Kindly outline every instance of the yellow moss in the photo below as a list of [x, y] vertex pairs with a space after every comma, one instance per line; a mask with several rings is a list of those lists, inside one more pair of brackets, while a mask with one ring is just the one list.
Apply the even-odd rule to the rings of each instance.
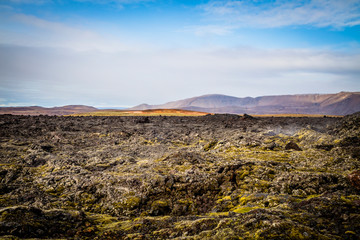
[[91, 214], [93, 215], [89, 215], [89, 219], [93, 220], [97, 225], [100, 231], [106, 231], [114, 229], [116, 229], [121, 222], [118, 221], [118, 218], [105, 214]]
[[162, 207], [168, 206], [168, 203], [166, 201], [158, 200], [156, 202], [155, 200], [152, 204], [153, 208], [155, 206], [164, 206]]
[[230, 210], [236, 213], [246, 213], [258, 208], [260, 207], [246, 207], [238, 206]]
[[360, 196], [358, 195], [350, 195], [348, 196], [341, 196], [341, 200], [347, 203], [347, 204], [351, 204], [352, 205], [354, 200], [358, 200], [358, 201], [360, 200]]
[[220, 216], [229, 216], [229, 212], [212, 212], [208, 213], [208, 216], [215, 216], [213, 217]]
[[131, 230], [139, 224], [135, 224], [130, 220], [126, 220], [128, 221], [123, 221], [118, 224], [118, 227], [122, 230], [126, 232]]
[[184, 142], [178, 140], [176, 141], [175, 141], [170, 142], [177, 147], [189, 147], [190, 145]]
[[236, 171], [237, 175], [236, 179], [239, 180], [244, 180], [244, 178], [250, 174], [250, 171], [245, 169], [244, 170], [240, 170]]
[[122, 201], [114, 204], [115, 208], [124, 210], [126, 209], [131, 210], [137, 207], [140, 204], [141, 200], [142, 199], [136, 196], [131, 196], [129, 197], [128, 197]]
[[308, 195], [306, 199], [307, 200], [317, 197], [322, 196], [319, 194], [314, 194], [312, 195]]
[[304, 239], [308, 239], [299, 231], [300, 230], [296, 228], [292, 228], [289, 236], [291, 240], [292, 239], [297, 239], [301, 240]]
[[216, 201], [218, 203], [220, 203], [224, 201], [231, 201], [231, 196], [226, 196]]
[[62, 186], [60, 186], [56, 188], [51, 187], [45, 190], [45, 192], [53, 196], [60, 196], [63, 192], [66, 189]]
[[212, 141], [210, 142], [206, 145], [205, 145], [203, 149], [204, 151], [208, 151], [214, 148], [218, 142], [216, 141]]
[[192, 165], [188, 164], [189, 165], [183, 164], [185, 165], [177, 165], [175, 166], [175, 170], [181, 172], [185, 172], [187, 170], [191, 169]]
[[265, 150], [260, 147], [251, 148], [251, 149], [243, 147], [239, 148], [234, 147], [230, 147], [223, 153], [219, 153], [225, 158], [242, 158], [252, 160], [250, 159], [265, 161], [270, 161], [289, 162], [290, 160], [290, 154], [289, 152], [281, 151], [275, 151]]
[[154, 140], [144, 139], [142, 143], [142, 144], [147, 145], [155, 145], [160, 143], [157, 141], [157, 138], [152, 139]]
[[184, 199], [181, 199], [177, 200], [177, 203], [182, 204], [191, 204], [194, 202], [192, 200]]

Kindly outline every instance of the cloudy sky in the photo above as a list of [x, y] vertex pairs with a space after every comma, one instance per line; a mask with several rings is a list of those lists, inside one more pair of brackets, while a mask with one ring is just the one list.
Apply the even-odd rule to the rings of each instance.
[[240, 97], [286, 94], [321, 93], [334, 93], [342, 91], [360, 91], [360, 0], [225, 0], [221, 1], [161, 0], [0, 0], [0, 106], [60, 106], [70, 104], [81, 104], [102, 107], [132, 106], [143, 103], [156, 104], [206, 94], [216, 93]]

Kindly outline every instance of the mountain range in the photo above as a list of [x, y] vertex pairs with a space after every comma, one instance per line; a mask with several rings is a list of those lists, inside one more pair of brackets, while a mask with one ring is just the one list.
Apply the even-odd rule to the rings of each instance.
[[180, 109], [214, 113], [226, 113], [241, 114], [245, 113], [250, 114], [313, 114], [336, 115], [345, 115], [360, 111], [360, 92], [342, 92], [334, 94], [310, 94], [286, 95], [251, 97], [240, 98], [231, 96], [216, 94], [211, 94], [170, 102], [159, 105], [154, 105], [142, 104], [131, 108], [128, 110], [166, 109]]
[[[342, 92], [334, 94], [313, 94], [285, 95], [250, 97], [241, 98], [237, 97], [217, 94], [211, 94], [169, 102], [164, 104], [156, 105], [142, 104], [122, 111], [137, 110], [166, 109], [175, 109], [209, 113], [256, 114], [312, 114], [335, 115], [345, 115], [354, 113], [360, 111], [360, 92]], [[38, 106], [22, 107], [0, 107], [0, 114], [27, 115], [67, 115], [96, 112], [100, 110], [94, 107], [82, 105], [67, 105], [67, 106], [48, 108]], [[110, 111], [114, 109], [101, 110], [102, 112]]]

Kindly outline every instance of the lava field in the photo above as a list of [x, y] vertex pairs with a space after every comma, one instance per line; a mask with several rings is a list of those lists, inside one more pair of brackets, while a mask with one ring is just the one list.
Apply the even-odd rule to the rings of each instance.
[[0, 238], [5, 239], [39, 238], [44, 239], [360, 239], [360, 114], [353, 114], [342, 118], [320, 117], [256, 117], [221, 114], [193, 117], [160, 116], [86, 117], [58, 116], [24, 116], [0, 115]]

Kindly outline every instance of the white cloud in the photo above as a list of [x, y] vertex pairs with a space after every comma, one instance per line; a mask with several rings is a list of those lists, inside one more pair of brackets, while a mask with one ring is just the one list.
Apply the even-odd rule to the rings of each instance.
[[186, 27], [182, 30], [180, 31], [186, 32], [190, 32], [198, 36], [216, 35], [221, 36], [228, 35], [232, 33], [233, 33], [234, 27], [230, 26], [214, 25], [199, 25], [197, 26], [188, 26]]
[[121, 9], [125, 6], [123, 5], [130, 5], [146, 3], [150, 2], [154, 2], [156, 0], [76, 0], [74, 1], [81, 2], [85, 2], [104, 5], [113, 5], [120, 9]]
[[[74, 1], [83, 2], [90, 2], [98, 4], [109, 4], [113, 3], [122, 4], [134, 4], [148, 2], [152, 2], [155, 0], [76, 0]], [[18, 0], [20, 1], [22, 0]], [[32, 0], [28, 0], [30, 1]]]
[[[136, 4], [149, 2], [153, 2], [156, 0], [72, 0], [74, 1], [81, 2], [85, 2], [97, 4], [112, 4], [120, 6], [125, 5]], [[18, 4], [33, 4], [38, 5], [50, 3], [59, 2], [60, 2], [61, 4], [62, 0], [8, 0], [8, 2]]]
[[8, 0], [9, 2], [17, 4], [32, 4], [39, 5], [47, 3], [51, 3], [54, 1], [50, 0]]
[[[131, 106], [145, 102], [155, 104], [197, 95], [212, 93], [219, 93], [237, 96], [253, 96], [275, 94], [317, 92], [360, 91], [360, 56], [357, 45], [352, 53], [298, 49], [268, 50], [251, 48], [195, 49], [179, 49], [167, 50], [125, 42], [120, 34], [108, 35], [76, 25], [68, 25], [18, 13], [10, 18], [0, 18], [5, 21], [0, 36], [0, 96], [7, 101], [0, 101], [1, 104], [25, 103], [50, 106], [55, 105], [78, 104], [120, 106]], [[193, 31], [201, 36], [231, 34], [234, 29], [229, 25], [225, 28], [215, 25], [189, 27], [184, 31]], [[227, 11], [236, 15], [235, 7], [226, 6], [219, 15]]]
[[[0, 36], [0, 43], [5, 44], [14, 44], [22, 46], [37, 47], [42, 47], [63, 48], [81, 51], [95, 50], [104, 51], [120, 51], [130, 49], [132, 44], [126, 44], [119, 38], [106, 34], [100, 34], [95, 31], [89, 30], [81, 26], [69, 26], [62, 23], [45, 20], [34, 16], [22, 14], [15, 14], [5, 20], [16, 27], [3, 29]], [[26, 27], [26, 31], [20, 31], [17, 29], [21, 29]]]
[[302, 0], [296, 1], [280, 0], [257, 3], [260, 1], [248, 0], [228, 0], [226, 1], [212, 1], [207, 4], [200, 6], [204, 11], [212, 17], [216, 17], [224, 21], [229, 22], [237, 26], [246, 27], [279, 27], [297, 25], [307, 25], [319, 27], [330, 27], [339, 28], [358, 25], [360, 24], [360, 1], [356, 0]]
[[114, 106], [131, 106], [145, 102], [154, 104], [209, 93], [219, 93], [237, 96], [250, 96], [293, 93], [355, 91], [360, 89], [360, 54], [338, 53], [308, 50], [270, 50], [243, 48], [236, 49], [170, 50], [156, 50], [144, 52], [108, 52], [90, 51], [84, 52], [68, 51], [64, 52], [54, 49], [43, 49], [2, 46], [0, 60], [1, 83], [0, 96], [18, 98], [23, 97], [19, 101], [24, 102], [25, 97], [30, 102], [37, 102], [57, 105], [78, 103], [96, 105], [101, 102]]

